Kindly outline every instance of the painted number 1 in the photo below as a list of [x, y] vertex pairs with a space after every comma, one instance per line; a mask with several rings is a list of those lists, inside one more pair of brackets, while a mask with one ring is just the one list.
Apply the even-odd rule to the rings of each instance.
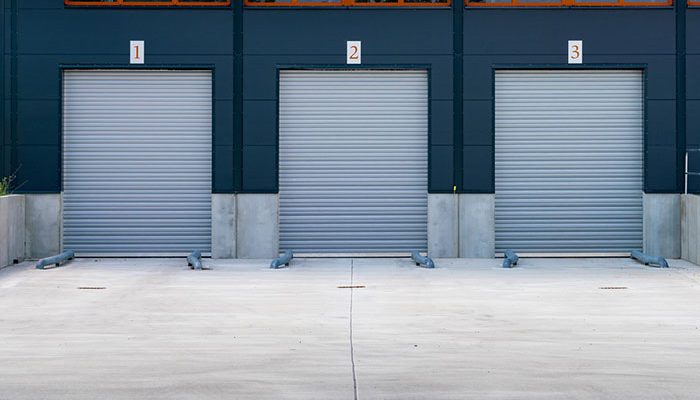
[[130, 41], [130, 64], [144, 64], [145, 46], [144, 41]]

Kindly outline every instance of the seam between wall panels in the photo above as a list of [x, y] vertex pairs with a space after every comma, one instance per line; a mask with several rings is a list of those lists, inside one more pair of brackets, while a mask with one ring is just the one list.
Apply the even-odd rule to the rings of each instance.
[[10, 139], [9, 148], [9, 169], [8, 174], [12, 173], [18, 169], [17, 160], [17, 147], [18, 95], [17, 81], [18, 69], [17, 60], [18, 42], [18, 0], [11, 0], [10, 21], [10, 77], [10, 130], [9, 135]]
[[677, 180], [676, 189], [681, 192], [685, 192], [685, 160], [687, 149], [687, 110], [686, 85], [687, 81], [686, 74], [686, 37], [687, 33], [686, 28], [687, 0], [676, 0], [676, 107], [676, 147], [677, 151], [676, 164], [676, 172]]
[[5, 19], [5, 7], [0, 5], [0, 21], [4, 22], [0, 30], [0, 45], [2, 57], [0, 61], [0, 114], [2, 117], [0, 120], [0, 176], [5, 176], [5, 144], [6, 140], [5, 136], [6, 132], [5, 126], [6, 118], [6, 110], [5, 106], [6, 94], [5, 90], [6, 86], [6, 58], [7, 52], [5, 39], [6, 35], [6, 27], [4, 23]]
[[243, 164], [242, 160], [243, 150], [243, 48], [243, 32], [244, 8], [241, 0], [233, 2], [233, 7], [234, 18], [233, 22], [234, 38], [233, 47], [234, 59], [233, 61], [234, 65], [233, 69], [234, 77], [233, 112], [234, 116], [233, 143], [232, 155], [233, 159], [232, 171], [233, 179], [231, 190], [234, 194], [243, 191]]

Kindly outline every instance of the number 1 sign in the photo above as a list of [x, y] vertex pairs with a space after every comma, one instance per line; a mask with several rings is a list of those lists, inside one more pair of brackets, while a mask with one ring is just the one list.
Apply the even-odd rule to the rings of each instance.
[[145, 45], [144, 41], [130, 41], [130, 64], [144, 64], [145, 50]]

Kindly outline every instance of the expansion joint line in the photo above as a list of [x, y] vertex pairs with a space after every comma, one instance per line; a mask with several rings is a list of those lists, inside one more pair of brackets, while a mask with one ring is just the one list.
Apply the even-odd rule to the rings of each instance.
[[358, 389], [356, 372], [355, 357], [353, 338], [353, 308], [354, 286], [354, 260], [351, 258], [350, 295], [350, 307], [349, 328], [350, 350], [351, 362], [352, 370], [353, 388], [354, 400], [358, 400]]

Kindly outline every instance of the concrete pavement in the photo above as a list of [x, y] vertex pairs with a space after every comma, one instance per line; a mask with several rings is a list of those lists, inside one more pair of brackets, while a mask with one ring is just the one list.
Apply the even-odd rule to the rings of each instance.
[[[696, 377], [700, 362], [700, 268], [682, 261], [672, 261], [668, 270], [645, 267], [630, 260], [589, 259], [575, 260], [524, 259], [514, 270], [500, 269], [500, 260], [438, 260], [435, 271], [418, 268], [408, 260], [367, 259], [295, 260], [290, 269], [268, 270], [269, 261], [205, 261], [212, 271], [190, 271], [182, 259], [79, 259], [63, 267], [46, 271], [35, 270], [27, 263], [0, 270], [0, 399], [440, 399], [696, 399], [700, 390]], [[365, 286], [355, 290], [338, 286]]]

